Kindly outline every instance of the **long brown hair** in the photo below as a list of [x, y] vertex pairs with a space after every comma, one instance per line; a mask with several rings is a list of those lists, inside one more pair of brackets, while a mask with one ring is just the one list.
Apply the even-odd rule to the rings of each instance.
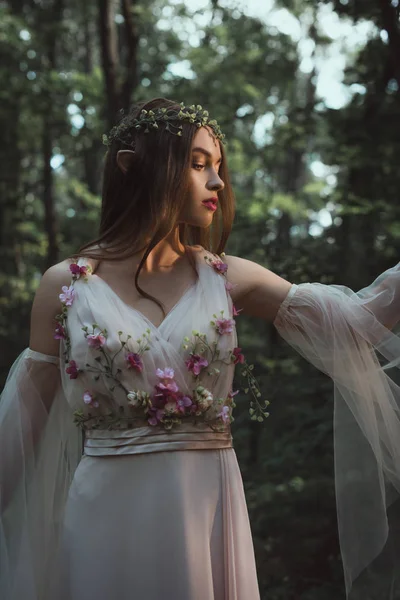
[[[132, 129], [131, 134], [134, 144], [135, 158], [127, 172], [123, 173], [117, 163], [117, 152], [128, 147], [122, 140], [113, 140], [105, 156], [102, 191], [102, 202], [100, 228], [98, 237], [80, 248], [74, 257], [83, 256], [100, 260], [117, 260], [130, 257], [139, 252], [145, 250], [135, 275], [135, 286], [141, 295], [156, 302], [165, 314], [162, 303], [142, 290], [138, 283], [139, 274], [153, 248], [173, 230], [180, 215], [189, 191], [192, 141], [198, 129], [196, 125], [181, 120], [177, 125], [182, 125], [182, 138], [167, 131], [163, 123], [159, 123], [158, 129], [145, 135]], [[179, 224], [179, 238], [184, 246], [200, 245], [215, 254], [223, 252], [232, 227], [235, 210], [234, 196], [230, 182], [223, 145], [220, 143], [222, 162], [219, 173], [226, 187], [219, 194], [218, 207], [210, 227], [202, 228], [186, 224]], [[143, 109], [150, 110], [160, 108], [180, 110], [179, 103], [163, 98], [156, 98], [149, 101], [135, 104], [120, 123], [133, 117], [137, 118]], [[188, 252], [189, 260], [193, 259]]]

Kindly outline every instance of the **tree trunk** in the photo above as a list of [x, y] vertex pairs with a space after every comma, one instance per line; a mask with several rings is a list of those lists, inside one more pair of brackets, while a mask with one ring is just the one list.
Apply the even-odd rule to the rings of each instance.
[[[88, 146], [85, 144], [82, 152], [86, 185], [92, 194], [96, 195], [100, 193], [99, 163], [98, 158], [99, 143], [94, 141]], [[83, 55], [83, 72], [89, 76], [92, 72], [93, 68], [93, 51], [92, 53], [94, 31], [93, 31], [91, 15], [91, 5], [85, 3], [81, 5], [82, 11], [82, 25], [83, 33], [82, 46], [84, 50]], [[82, 131], [82, 138], [90, 140], [90, 136], [85, 122]], [[82, 110], [85, 113], [87, 107], [85, 101], [82, 102]], [[81, 201], [81, 209], [85, 209], [83, 201]]]
[[0, 164], [0, 259], [2, 273], [15, 274], [19, 273], [16, 248], [17, 237], [16, 232], [16, 226], [19, 219], [20, 193], [20, 176], [21, 154], [18, 144], [18, 125], [20, 114], [20, 106], [18, 98], [13, 98], [11, 103], [7, 104], [9, 97], [2, 102], [2, 113], [5, 117], [0, 119], [0, 125], [2, 133], [2, 146]]
[[125, 0], [121, 0], [122, 6], [122, 12], [125, 20], [124, 35], [124, 40], [126, 45], [127, 51], [125, 62], [125, 77], [122, 83], [120, 99], [120, 105], [124, 110], [128, 110], [130, 105], [132, 94], [138, 85], [138, 44], [139, 40], [137, 27], [132, 15], [132, 9], [136, 6], [136, 1]]
[[110, 129], [114, 126], [120, 110], [128, 111], [133, 96], [138, 84], [138, 59], [137, 54], [139, 38], [135, 21], [132, 15], [132, 8], [136, 5], [126, 0], [122, 0], [122, 12], [124, 19], [124, 27], [123, 32], [124, 40], [125, 56], [121, 56], [118, 49], [118, 30], [115, 22], [116, 0], [99, 0], [99, 11], [101, 55], [107, 102], [105, 113], [105, 118]]
[[[1, 144], [0, 155], [0, 263], [3, 276], [10, 275], [21, 275], [22, 268], [18, 246], [17, 226], [21, 219], [20, 211], [21, 187], [20, 181], [21, 165], [21, 151], [19, 145], [19, 124], [21, 109], [21, 96], [20, 85], [15, 78], [10, 84], [10, 88], [2, 96], [2, 109], [0, 113]], [[20, 69], [19, 62], [23, 57], [17, 55], [14, 48], [8, 45], [5, 40], [1, 42], [2, 66], [2, 73], [18, 73]], [[23, 9], [23, 0], [10, 4], [9, 8], [13, 15], [20, 17]], [[7, 294], [3, 287], [3, 281], [1, 281], [1, 294]]]
[[99, 0], [99, 17], [100, 21], [99, 25], [101, 49], [101, 59], [104, 77], [106, 99], [107, 99], [105, 114], [109, 129], [115, 124], [116, 117], [120, 107], [119, 102], [119, 97], [117, 75], [119, 64], [119, 60], [117, 42], [117, 33], [115, 21], [115, 10], [116, 0]]
[[399, 16], [399, 6], [395, 7], [393, 3], [389, 0], [379, 0], [383, 26], [388, 35], [389, 41], [389, 49], [391, 57], [391, 62], [393, 71], [393, 75], [397, 82], [400, 89], [400, 39]]
[[48, 268], [57, 262], [59, 250], [57, 236], [57, 226], [54, 203], [53, 180], [53, 173], [51, 165], [52, 151], [51, 119], [50, 115], [44, 115], [43, 122], [42, 150], [43, 160], [43, 173], [42, 177], [43, 185], [43, 200], [45, 216], [44, 217], [44, 225], [47, 238], [47, 249], [46, 268]]
[[[43, 201], [45, 214], [44, 223], [48, 243], [47, 251], [46, 266], [47, 268], [57, 262], [59, 252], [57, 230], [57, 224], [55, 208], [53, 185], [53, 171], [51, 166], [53, 139], [53, 101], [47, 89], [45, 99], [45, 109], [43, 117], [42, 147], [43, 159]], [[39, 17], [43, 20], [44, 42], [49, 68], [51, 71], [55, 71], [57, 66], [56, 53], [56, 47], [59, 31], [59, 26], [63, 19], [64, 0], [55, 0], [54, 5], [39, 12]]]

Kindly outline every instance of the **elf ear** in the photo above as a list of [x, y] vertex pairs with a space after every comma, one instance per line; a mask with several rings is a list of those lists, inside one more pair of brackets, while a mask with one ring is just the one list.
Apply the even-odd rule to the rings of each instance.
[[135, 160], [136, 156], [134, 151], [128, 150], [118, 150], [116, 160], [119, 167], [124, 174], [128, 171], [133, 164]]

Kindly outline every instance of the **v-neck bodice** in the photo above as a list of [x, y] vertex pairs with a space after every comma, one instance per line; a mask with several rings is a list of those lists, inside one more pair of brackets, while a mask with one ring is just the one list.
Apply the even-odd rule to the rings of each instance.
[[[194, 386], [211, 393], [214, 399], [227, 399], [231, 390], [234, 368], [232, 353], [237, 343], [232, 301], [225, 287], [225, 278], [208, 264], [204, 258], [216, 258], [203, 249], [195, 253], [199, 279], [187, 289], [158, 327], [137, 309], [125, 303], [101, 277], [89, 274], [78, 278], [73, 284], [73, 303], [68, 307], [67, 326], [67, 338], [63, 343], [63, 355], [61, 368], [63, 375], [63, 385], [68, 402], [74, 410], [99, 415], [122, 412], [133, 404], [128, 397], [129, 392], [147, 394], [154, 399], [154, 393], [169, 382], [168, 373], [173, 372], [171, 383], [179, 392], [182, 402], [189, 402], [188, 397], [193, 398]], [[83, 266], [89, 262], [80, 258], [78, 265]]]
[[[193, 284], [189, 284], [181, 296], [173, 306], [167, 313], [159, 325], [152, 322], [150, 318], [145, 315], [141, 310], [125, 302], [104, 279], [96, 274], [93, 274], [92, 277], [101, 282], [115, 298], [115, 301], [121, 303], [129, 310], [133, 311], [142, 317], [145, 322], [152, 328], [159, 330], [170, 317], [181, 303], [185, 302], [188, 295], [196, 292], [199, 279], [197, 279]], [[199, 276], [199, 257], [200, 253], [194, 251], [193, 255], [195, 258], [195, 263], [198, 276]], [[85, 261], [81, 260], [77, 263], [84, 262]]]

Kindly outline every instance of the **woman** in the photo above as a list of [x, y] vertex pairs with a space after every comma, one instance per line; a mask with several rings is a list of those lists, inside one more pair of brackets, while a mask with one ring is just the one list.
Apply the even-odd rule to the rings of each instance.
[[[231, 388], [235, 364], [243, 365], [249, 380], [252, 419], [262, 420], [268, 413], [236, 339], [235, 318], [240, 311], [272, 322], [286, 340], [317, 367], [331, 376], [335, 384], [335, 463], [339, 529], [347, 592], [362, 594], [376, 582], [377, 598], [390, 598], [396, 588], [396, 567], [387, 561], [396, 536], [386, 517], [396, 505], [400, 488], [400, 451], [399, 388], [386, 372], [399, 365], [400, 341], [391, 329], [400, 319], [400, 270], [398, 265], [382, 274], [371, 286], [357, 293], [340, 285], [292, 284], [251, 261], [222, 254], [233, 222], [234, 206], [220, 128], [200, 106], [185, 107], [163, 98], [135, 106], [104, 141], [109, 146], [105, 164], [100, 234], [74, 257], [50, 268], [43, 276], [33, 305], [29, 348], [13, 364], [0, 404], [0, 527], [0, 597], [5, 600], [108, 600], [112, 598], [158, 600], [257, 600], [259, 596], [251, 534], [242, 483], [230, 432], [235, 391]], [[378, 555], [386, 575], [374, 579]], [[374, 349], [390, 363], [382, 368]]]

